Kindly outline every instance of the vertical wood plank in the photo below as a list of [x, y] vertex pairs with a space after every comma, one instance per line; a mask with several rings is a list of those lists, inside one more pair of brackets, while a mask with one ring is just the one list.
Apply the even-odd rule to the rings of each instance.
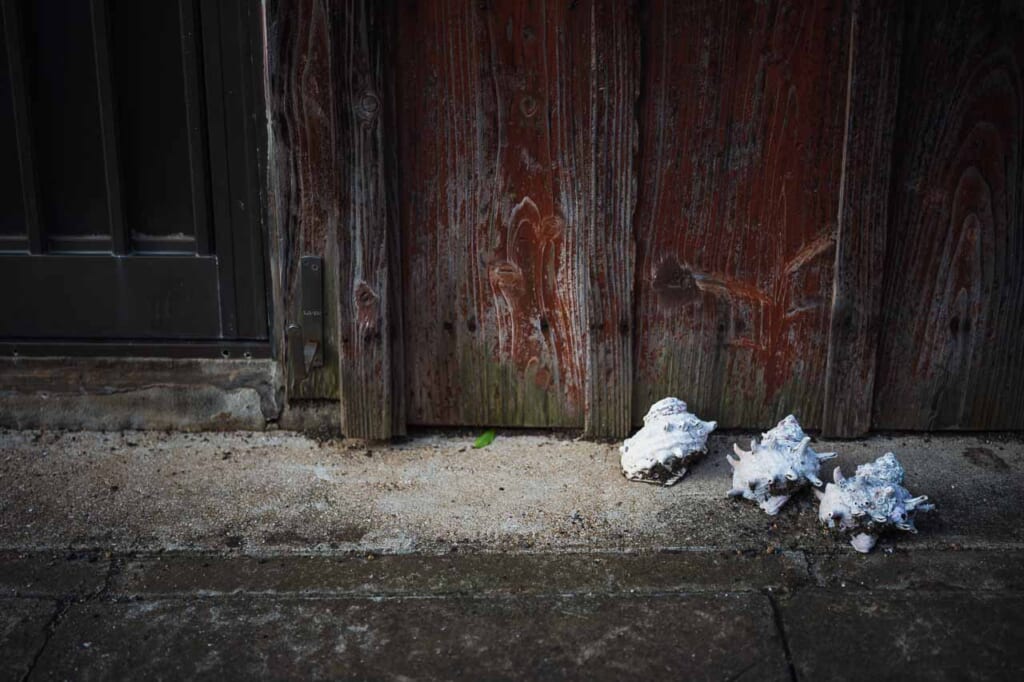
[[637, 38], [632, 2], [523, 3], [506, 0], [481, 3], [402, 3], [399, 20], [399, 145], [409, 418], [412, 423], [535, 426], [584, 426], [590, 435], [620, 435], [627, 430], [630, 401], [633, 168], [637, 131], [634, 110], [638, 87]]
[[30, 254], [42, 254], [44, 249], [44, 241], [38, 206], [38, 180], [35, 161], [35, 150], [30, 103], [27, 92], [24, 60], [23, 19], [16, 0], [2, 0], [4, 35], [8, 57], [8, 64], [14, 111], [15, 127], [25, 223]]
[[98, 103], [102, 142], [104, 175], [109, 215], [108, 225], [113, 253], [123, 255], [129, 252], [129, 241], [124, 218], [124, 207], [121, 183], [121, 165], [118, 140], [118, 127], [113, 88], [113, 76], [110, 52], [109, 17], [107, 0], [90, 0], [90, 8]]
[[644, 84], [641, 105], [641, 154], [637, 225], [637, 336], [634, 420], [638, 422], [649, 404], [667, 395], [680, 396], [703, 418], [716, 420], [723, 426], [767, 426], [791, 411], [808, 427], [820, 426], [830, 320], [835, 236], [846, 98], [848, 24], [844, 3], [838, 1], [740, 0], [677, 2], [653, 0], [645, 19]]
[[550, 100], [551, 80], [561, 75], [559, 56], [565, 51], [553, 28], [566, 18], [563, 4], [546, 17], [537, 5], [511, 2], [490, 3], [426, 2], [402, 4], [399, 22], [399, 77], [403, 94], [399, 116], [404, 313], [406, 324], [410, 423], [434, 425], [455, 424], [553, 426], [582, 426], [582, 343], [571, 302], [563, 299], [571, 261], [566, 232], [575, 197], [554, 197], [564, 140], [548, 141], [577, 113]]
[[[335, 124], [335, 84], [332, 79], [333, 40], [330, 4], [325, 0], [273, 0], [267, 9], [269, 93], [271, 124], [271, 211], [280, 242], [275, 246], [279, 255], [279, 270], [275, 277], [274, 299], [282, 310], [281, 325], [300, 320], [299, 261], [303, 255], [321, 255], [324, 259], [324, 301], [334, 301], [338, 295], [337, 231], [339, 227], [339, 178]], [[324, 366], [312, 369], [307, 376], [293, 376], [287, 363], [284, 367], [288, 399], [338, 399], [338, 305], [324, 306]], [[288, 357], [291, 349], [285, 349], [279, 357]]]
[[[591, 4], [590, 76], [589, 91], [576, 96], [591, 98], [589, 178], [590, 223], [581, 230], [581, 244], [574, 255], [588, 278], [578, 295], [586, 301], [586, 380], [584, 434], [593, 437], [623, 438], [631, 431], [633, 386], [633, 299], [635, 252], [633, 223], [637, 193], [637, 158], [639, 131], [635, 113], [640, 87], [640, 54], [639, 25], [632, 3], [600, 1]], [[586, 73], [579, 73], [572, 82], [586, 82]]]
[[854, 0], [850, 19], [849, 58], [845, 136], [836, 246], [834, 283], [822, 429], [829, 436], [851, 437], [862, 435], [870, 429], [878, 339], [880, 324], [889, 200], [895, 120], [899, 93], [899, 68], [904, 9], [902, 4], [878, 0]]
[[401, 311], [397, 297], [401, 286], [397, 259], [399, 253], [395, 149], [393, 61], [396, 16], [393, 3], [370, 0], [353, 0], [338, 4], [332, 19], [335, 73], [336, 137], [340, 215], [337, 227], [338, 278], [339, 368], [342, 431], [351, 438], [384, 439], [405, 433]]
[[1024, 324], [1024, 52], [1024, 14], [1012, 4], [945, 0], [910, 3], [902, 58], [901, 95], [895, 152], [895, 177], [885, 276], [884, 317], [877, 372], [873, 427], [887, 429], [1024, 429], [1024, 356], [1019, 347]]

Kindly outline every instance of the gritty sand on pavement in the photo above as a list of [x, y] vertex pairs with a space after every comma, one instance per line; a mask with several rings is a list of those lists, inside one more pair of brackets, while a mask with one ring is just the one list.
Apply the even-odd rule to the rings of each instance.
[[[114, 551], [235, 550], [250, 552], [445, 552], [457, 548], [484, 550], [564, 551], [660, 548], [801, 549], [826, 552], [838, 542], [819, 527], [811, 493], [797, 497], [779, 516], [771, 519], [751, 504], [726, 498], [730, 469], [723, 459], [734, 441], [747, 443], [750, 433], [713, 434], [707, 455], [682, 482], [670, 488], [627, 482], [619, 470], [617, 445], [583, 441], [558, 433], [535, 434], [499, 431], [498, 439], [486, 449], [472, 449], [473, 433], [426, 432], [389, 446], [341, 440], [318, 441], [290, 432], [236, 433], [80, 432], [0, 431], [0, 549], [106, 548]], [[998, 435], [883, 435], [855, 441], [817, 442], [818, 451], [837, 449], [845, 472], [892, 449], [908, 471], [906, 484], [913, 494], [929, 494], [939, 511], [919, 517], [920, 535], [897, 538], [902, 549], [1024, 547], [1024, 531], [1016, 521], [1024, 494], [1024, 440]], [[822, 477], [830, 481], [833, 462], [828, 462]]]

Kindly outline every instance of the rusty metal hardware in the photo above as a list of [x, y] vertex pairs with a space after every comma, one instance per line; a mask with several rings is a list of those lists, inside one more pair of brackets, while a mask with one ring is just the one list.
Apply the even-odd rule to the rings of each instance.
[[301, 379], [308, 375], [311, 369], [323, 366], [323, 265], [322, 258], [318, 256], [303, 256], [300, 260], [300, 314], [298, 323], [290, 323], [286, 330], [289, 362], [293, 377]]

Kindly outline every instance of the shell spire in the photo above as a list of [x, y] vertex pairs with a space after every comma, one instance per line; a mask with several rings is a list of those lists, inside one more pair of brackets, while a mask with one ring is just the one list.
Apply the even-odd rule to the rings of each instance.
[[644, 426], [632, 437], [624, 441], [620, 449], [621, 456], [620, 461], [625, 476], [630, 480], [659, 484], [670, 486], [682, 479], [691, 464], [698, 460], [706, 451], [707, 436], [717, 428], [717, 422], [701, 420], [688, 411], [686, 402], [669, 396], [653, 404], [644, 418]]

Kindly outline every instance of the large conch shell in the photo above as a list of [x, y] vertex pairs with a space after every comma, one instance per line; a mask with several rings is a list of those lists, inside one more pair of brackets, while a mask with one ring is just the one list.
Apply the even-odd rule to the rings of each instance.
[[872, 550], [882, 532], [893, 528], [912, 533], [917, 532], [914, 522], [916, 512], [934, 510], [934, 504], [927, 504], [927, 496], [912, 497], [903, 485], [904, 471], [893, 453], [889, 452], [873, 462], [858, 466], [853, 478], [845, 478], [839, 466], [835, 468], [834, 482], [826, 485], [824, 491], [815, 491], [819, 499], [819, 518], [821, 522], [850, 536], [852, 545], [858, 552], [867, 553]]
[[733, 497], [742, 497], [755, 502], [769, 515], [776, 515], [792, 495], [809, 483], [819, 487], [823, 484], [819, 476], [821, 461], [836, 457], [835, 453], [818, 453], [809, 446], [811, 438], [806, 435], [793, 415], [788, 415], [772, 429], [762, 434], [762, 441], [752, 440], [749, 451], [745, 451], [734, 443], [734, 451], [738, 459], [727, 455], [727, 460], [733, 469], [732, 487], [727, 494]]
[[716, 421], [705, 422], [687, 411], [686, 403], [674, 397], [667, 397], [653, 404], [644, 418], [644, 426], [632, 437], [626, 440], [620, 448], [622, 469], [627, 479], [670, 486], [682, 479], [690, 465], [706, 452], [707, 437], [717, 426]]

